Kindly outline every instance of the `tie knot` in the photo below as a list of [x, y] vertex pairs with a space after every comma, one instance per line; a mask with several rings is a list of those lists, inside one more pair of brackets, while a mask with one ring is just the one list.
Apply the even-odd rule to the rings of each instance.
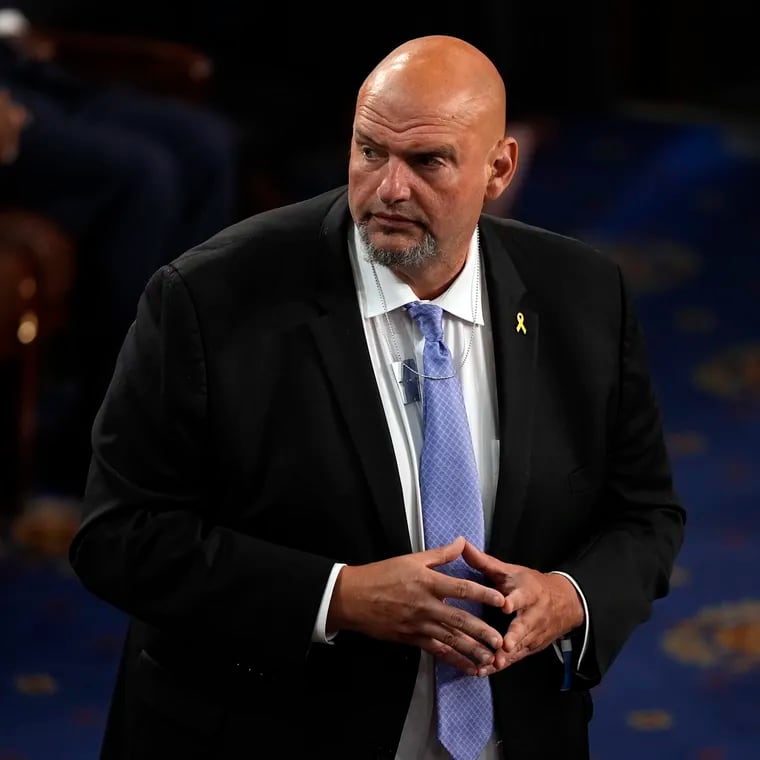
[[433, 341], [441, 341], [443, 337], [443, 330], [442, 321], [443, 311], [441, 307], [431, 303], [413, 302], [406, 305], [406, 309], [415, 321], [420, 329], [426, 340]]

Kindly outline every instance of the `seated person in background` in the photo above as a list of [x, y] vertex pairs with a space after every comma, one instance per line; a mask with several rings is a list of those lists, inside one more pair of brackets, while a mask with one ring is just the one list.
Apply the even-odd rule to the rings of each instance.
[[[94, 85], [75, 77], [54, 62], [31, 57], [15, 35], [0, 37], [0, 87], [31, 122], [7, 149], [13, 162], [0, 167], [0, 205], [28, 208], [49, 216], [75, 239], [77, 246], [77, 285], [71, 343], [64, 375], [71, 371], [81, 394], [70, 413], [71, 425], [60, 430], [62, 443], [50, 452], [56, 471], [40, 472], [41, 488], [78, 496], [83, 484], [89, 457], [89, 428], [111, 372], [120, 340], [133, 318], [137, 300], [151, 273], [183, 248], [202, 242], [221, 226], [235, 220], [237, 139], [233, 125], [219, 115], [189, 104], [117, 86]], [[20, 119], [16, 110], [10, 120]]]

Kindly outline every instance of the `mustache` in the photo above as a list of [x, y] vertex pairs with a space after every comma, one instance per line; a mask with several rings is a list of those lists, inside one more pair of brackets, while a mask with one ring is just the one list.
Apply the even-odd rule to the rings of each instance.
[[371, 208], [365, 215], [363, 221], [367, 221], [372, 217], [385, 216], [392, 217], [419, 224], [423, 226], [427, 226], [426, 220], [420, 216], [417, 212], [411, 209], [395, 208]]

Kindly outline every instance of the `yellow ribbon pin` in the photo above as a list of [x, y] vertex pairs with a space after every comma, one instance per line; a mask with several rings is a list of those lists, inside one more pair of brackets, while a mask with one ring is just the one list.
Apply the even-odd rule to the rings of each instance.
[[523, 334], [527, 334], [527, 332], [524, 321], [524, 314], [521, 312], [517, 312], [517, 321], [516, 332], [522, 332]]

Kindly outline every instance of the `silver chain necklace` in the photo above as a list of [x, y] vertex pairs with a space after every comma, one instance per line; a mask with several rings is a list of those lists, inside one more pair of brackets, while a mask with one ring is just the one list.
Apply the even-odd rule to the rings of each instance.
[[385, 298], [374, 263], [370, 261], [371, 266], [376, 286], [380, 299], [387, 328], [386, 340], [394, 360], [401, 363], [404, 368], [423, 379], [440, 380], [450, 379], [456, 376], [463, 366], [469, 355], [473, 341], [476, 327], [476, 318], [480, 301], [480, 261], [479, 232], [476, 227], [476, 244], [475, 248], [476, 252], [475, 271], [473, 282], [472, 311], [472, 326], [468, 342], [459, 365], [452, 374], [444, 376], [430, 376], [422, 373], [402, 361], [396, 334], [389, 317]]

